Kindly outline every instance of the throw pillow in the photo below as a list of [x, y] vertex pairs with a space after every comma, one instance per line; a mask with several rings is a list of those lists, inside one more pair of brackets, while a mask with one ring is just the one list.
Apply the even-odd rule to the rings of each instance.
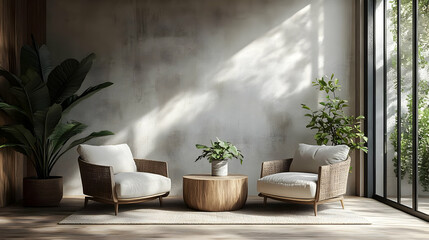
[[317, 173], [320, 166], [337, 163], [343, 161], [347, 159], [350, 148], [348, 146], [344, 145], [329, 146], [321, 145], [322, 146], [317, 145], [299, 144], [294, 156], [290, 169], [290, 171], [297, 172], [304, 172]]

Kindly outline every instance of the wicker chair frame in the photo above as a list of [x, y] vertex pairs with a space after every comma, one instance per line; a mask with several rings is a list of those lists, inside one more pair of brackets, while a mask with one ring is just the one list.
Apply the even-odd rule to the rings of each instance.
[[[118, 215], [119, 205], [122, 204], [126, 204], [139, 203], [156, 199], [159, 199], [160, 206], [162, 206], [162, 198], [168, 196], [170, 192], [166, 192], [154, 195], [139, 198], [119, 199], [117, 197], [115, 189], [115, 184], [113, 170], [112, 166], [105, 166], [88, 163], [79, 156], [78, 160], [83, 188], [83, 192], [86, 196], [85, 197], [84, 207], [86, 207], [89, 200], [91, 200], [108, 204], [114, 204], [115, 215]], [[134, 159], [138, 172], [147, 172], [157, 174], [168, 177], [168, 166], [166, 162], [143, 159]]]
[[[314, 213], [317, 217], [317, 206], [324, 203], [336, 201], [340, 201], [343, 209], [344, 209], [344, 195], [346, 192], [348, 175], [350, 168], [351, 160], [349, 156], [346, 160], [339, 163], [332, 164], [319, 167], [318, 174], [318, 178], [316, 191], [316, 195], [314, 199], [309, 199], [289, 198], [286, 196], [280, 196], [262, 193], [259, 193], [259, 196], [264, 198], [264, 205], [267, 205], [267, 199], [269, 198], [282, 201], [303, 204], [312, 204], [314, 207]], [[284, 172], [289, 172], [290, 166], [293, 160], [292, 158], [288, 159], [268, 161], [262, 163], [260, 178], [269, 175]]]

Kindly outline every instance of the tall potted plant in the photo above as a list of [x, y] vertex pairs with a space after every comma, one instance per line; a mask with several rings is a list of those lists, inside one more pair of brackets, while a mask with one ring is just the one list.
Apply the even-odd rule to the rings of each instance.
[[83, 82], [92, 65], [95, 55], [92, 53], [80, 61], [73, 59], [67, 59], [57, 66], [52, 66], [49, 51], [45, 45], [38, 48], [33, 40], [33, 48], [26, 45], [22, 47], [20, 57], [20, 77], [0, 67], [0, 76], [4, 77], [9, 84], [9, 90], [0, 92], [0, 109], [11, 118], [12, 124], [0, 126], [0, 135], [6, 139], [6, 143], [0, 146], [0, 148], [10, 147], [25, 155], [36, 171], [38, 177], [30, 177], [24, 178], [23, 188], [24, 206], [57, 206], [62, 198], [62, 177], [51, 176], [51, 171], [62, 155], [72, 148], [93, 138], [105, 136], [114, 134], [109, 131], [94, 132], [82, 138], [77, 139], [67, 145], [68, 141], [76, 135], [83, 132], [87, 126], [77, 121], [61, 122], [62, 116], [78, 103], [102, 89], [112, 85], [109, 81], [89, 88], [80, 94], [76, 94]]
[[305, 127], [317, 130], [314, 138], [319, 145], [331, 143], [333, 145], [339, 145], [341, 144], [349, 146], [351, 150], [356, 149], [366, 152], [369, 151], [365, 145], [368, 139], [360, 129], [361, 122], [364, 118], [364, 116], [355, 117], [344, 112], [344, 108], [348, 107], [347, 102], [349, 101], [339, 98], [337, 92], [341, 90], [341, 86], [338, 79], [335, 78], [333, 73], [330, 78], [326, 76], [313, 82], [313, 86], [317, 87], [322, 92], [326, 93], [325, 101], [319, 102], [321, 108], [317, 110], [313, 111], [305, 104], [301, 104], [303, 108], [311, 112], [304, 115], [310, 118], [310, 123]]
[[228, 160], [234, 158], [240, 160], [240, 164], [242, 164], [244, 158], [240, 150], [229, 142], [222, 141], [218, 137], [216, 142], [211, 141], [211, 147], [204, 145], [200, 144], [196, 144], [196, 149], [202, 149], [202, 155], [198, 156], [195, 162], [203, 158], [207, 158], [212, 165], [212, 176], [228, 176]]

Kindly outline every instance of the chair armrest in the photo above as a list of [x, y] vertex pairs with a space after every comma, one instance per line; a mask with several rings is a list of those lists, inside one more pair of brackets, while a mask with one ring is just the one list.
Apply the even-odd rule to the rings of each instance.
[[79, 157], [78, 161], [79, 165], [82, 183], [83, 189], [83, 193], [90, 196], [103, 199], [114, 201], [117, 199], [114, 193], [114, 189], [115, 183], [113, 177], [113, 169], [111, 166], [107, 166], [97, 165], [86, 162]]
[[320, 201], [336, 197], [343, 195], [346, 193], [347, 186], [348, 174], [350, 170], [350, 166], [351, 160], [349, 156], [346, 160], [339, 163], [332, 164], [319, 167], [317, 191], [316, 201]]
[[267, 161], [263, 162], [261, 168], [261, 172], [260, 176], [261, 178], [265, 176], [270, 175], [277, 173], [284, 172], [288, 172], [291, 164], [293, 160], [291, 157], [290, 159], [276, 160]]
[[147, 172], [161, 175], [167, 177], [168, 177], [168, 166], [167, 162], [150, 160], [144, 159], [134, 159], [137, 167], [137, 171], [140, 172]]

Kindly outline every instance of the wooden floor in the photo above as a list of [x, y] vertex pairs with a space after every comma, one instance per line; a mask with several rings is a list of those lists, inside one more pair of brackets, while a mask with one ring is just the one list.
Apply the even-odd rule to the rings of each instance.
[[0, 209], [0, 239], [113, 239], [153, 239], [157, 238], [176, 239], [182, 238], [187, 239], [296, 239], [398, 239], [406, 240], [411, 239], [429, 239], [429, 223], [426, 222], [371, 199], [355, 197], [347, 197], [345, 201], [345, 207], [350, 209], [367, 218], [373, 225], [357, 225], [353, 226], [343, 225], [274, 225], [254, 226], [244, 225], [240, 226], [202, 225], [195, 226], [163, 225], [56, 225], [60, 220], [83, 206], [83, 198], [64, 198], [60, 208], [24, 208], [17, 204]]

